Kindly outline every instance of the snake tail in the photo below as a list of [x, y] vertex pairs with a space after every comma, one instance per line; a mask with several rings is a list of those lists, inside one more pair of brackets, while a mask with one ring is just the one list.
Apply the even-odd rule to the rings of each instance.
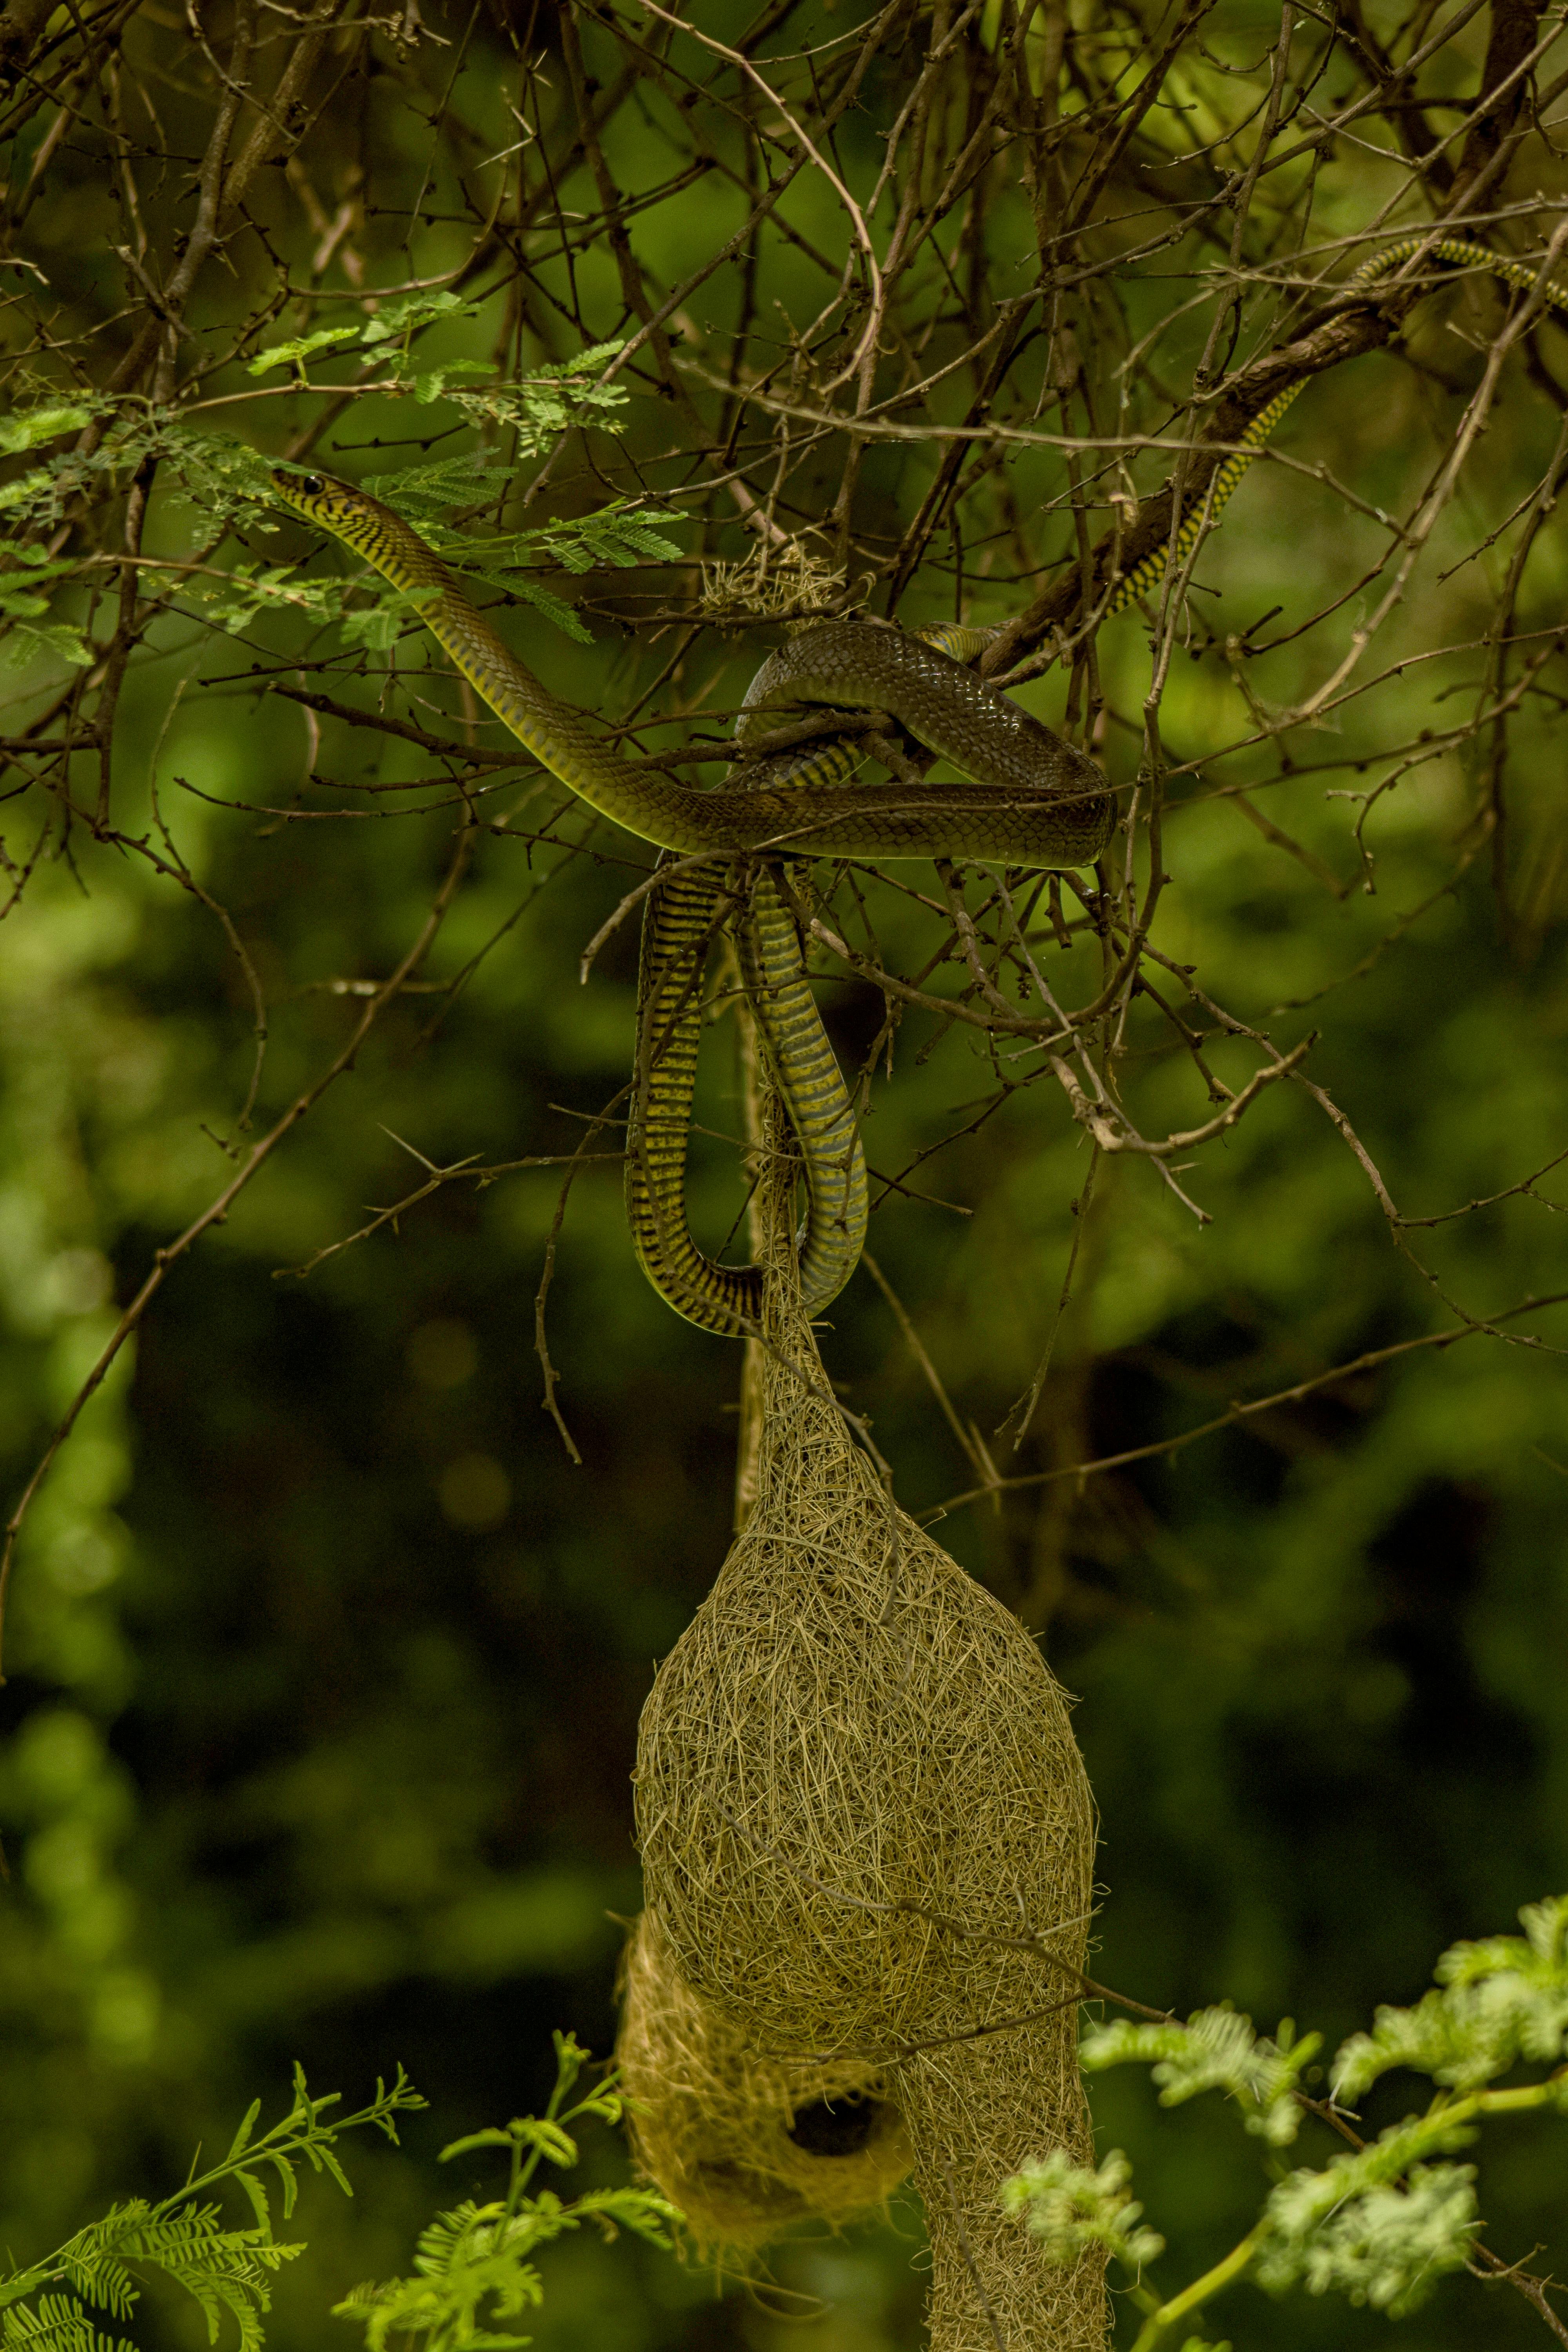
[[[1202, 531], [1215, 522], [1247, 469], [1310, 379], [1303, 378], [1286, 387], [1249, 421], [1236, 448], [1215, 471], [1204, 491], [1193, 499], [1177, 530], [1173, 545], [1168, 541], [1153, 551], [1118, 582], [1103, 617], [1114, 617], [1159, 586], [1173, 561], [1178, 570], [1191, 553]], [[1531, 294], [1540, 288], [1550, 309], [1568, 321], [1568, 289], [1549, 279], [1542, 285], [1538, 267], [1497, 254], [1471, 240], [1417, 232], [1394, 241], [1360, 266], [1346, 283], [1350, 293], [1363, 293], [1413, 257], [1450, 268], [1478, 270], [1521, 293]]]

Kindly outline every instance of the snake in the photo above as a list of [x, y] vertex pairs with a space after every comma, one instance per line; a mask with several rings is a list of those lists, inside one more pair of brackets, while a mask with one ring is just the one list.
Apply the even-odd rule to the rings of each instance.
[[965, 666], [991, 633], [957, 630], [909, 633], [859, 620], [829, 619], [808, 625], [766, 659], [749, 687], [738, 730], [743, 742], [802, 703], [889, 711], [921, 746], [961, 771], [955, 781], [886, 785], [847, 782], [858, 754], [842, 741], [755, 759], [745, 783], [705, 790], [682, 784], [608, 748], [577, 709], [557, 698], [500, 639], [445, 564], [402, 517], [353, 484], [277, 467], [270, 479], [279, 500], [351, 548], [416, 604], [422, 621], [473, 688], [539, 762], [592, 807], [680, 862], [648, 898], [639, 982], [640, 1054], [628, 1131], [626, 1192], [634, 1249], [658, 1291], [689, 1321], [727, 1335], [756, 1328], [762, 1309], [762, 1269], [722, 1265], [702, 1254], [690, 1235], [684, 1205], [685, 1161], [701, 1020], [700, 984], [708, 947], [731, 907], [743, 988], [800, 1151], [807, 1205], [798, 1250], [805, 1309], [817, 1314], [841, 1291], [859, 1257], [868, 1215], [868, 1181], [857, 1117], [805, 976], [799, 927], [781, 887], [780, 861], [800, 857], [990, 859], [1014, 866], [1056, 868], [1092, 863], [1110, 835], [1115, 803], [1099, 766]]
[[[1096, 764], [967, 667], [998, 632], [952, 626], [908, 633], [858, 618], [806, 623], [763, 663], [749, 687], [736, 730], [742, 742], [801, 705], [888, 711], [924, 749], [958, 770], [958, 780], [881, 786], [850, 782], [858, 753], [843, 738], [753, 761], [741, 783], [699, 790], [616, 754], [500, 640], [438, 557], [401, 516], [353, 484], [279, 467], [270, 476], [279, 500], [353, 550], [416, 604], [421, 620], [475, 690], [536, 760], [588, 804], [677, 862], [647, 897], [639, 974], [639, 1050], [628, 1136], [626, 1195], [635, 1251], [656, 1289], [688, 1321], [727, 1335], [758, 1328], [763, 1271], [718, 1264], [691, 1237], [685, 1209], [686, 1157], [702, 1016], [700, 989], [709, 947], [731, 916], [743, 989], [800, 1151], [807, 1203], [800, 1241], [800, 1282], [807, 1313], [819, 1313], [844, 1287], [859, 1256], [868, 1216], [868, 1181], [856, 1114], [806, 980], [801, 935], [783, 877], [785, 859], [985, 859], [1035, 869], [1085, 866], [1100, 856], [1115, 821], [1112, 796]], [[1307, 378], [1288, 385], [1254, 415], [1166, 541], [1115, 582], [1099, 619], [1114, 618], [1185, 562], [1300, 391]], [[1487, 272], [1519, 291], [1537, 291], [1539, 272], [1463, 238], [1416, 233], [1394, 242], [1352, 273], [1344, 291], [1354, 297], [1412, 258]], [[1568, 316], [1568, 293], [1550, 283], [1540, 289], [1553, 310]]]
[[[1303, 376], [1282, 389], [1247, 422], [1230, 454], [1214, 472], [1208, 487], [1194, 496], [1172, 541], [1162, 543], [1121, 578], [1100, 617], [1111, 618], [1159, 586], [1168, 568], [1182, 567], [1202, 534], [1218, 517], [1250, 465], [1311, 378]], [[1568, 323], [1568, 289], [1542, 278], [1538, 268], [1503, 257], [1473, 241], [1428, 232], [1414, 232], [1384, 247], [1352, 273], [1342, 290], [1348, 299], [1363, 294], [1404, 263], [1419, 256], [1424, 261], [1481, 271], [1521, 293], [1542, 293], [1548, 306]]]

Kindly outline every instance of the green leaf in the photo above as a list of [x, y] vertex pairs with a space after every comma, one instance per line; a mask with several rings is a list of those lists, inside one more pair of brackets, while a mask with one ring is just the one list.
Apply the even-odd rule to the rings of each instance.
[[66, 2297], [44, 2295], [33, 2310], [17, 2309], [7, 2312], [0, 2330], [0, 2341], [9, 2352], [136, 2352], [124, 2338], [112, 2338], [96, 2330], [77, 2304]]
[[625, 337], [590, 346], [565, 363], [562, 372], [567, 374], [578, 374], [596, 369], [625, 348]]
[[1451, 2120], [1439, 2106], [1429, 2115], [1391, 2126], [1360, 2151], [1333, 2158], [1322, 2170], [1296, 2169], [1272, 2189], [1266, 2209], [1276, 2247], [1302, 2246], [1332, 2211], [1375, 2189], [1395, 2183], [1413, 2168], [1436, 2156], [1447, 2155], [1469, 2144], [1477, 2135], [1470, 2126]]
[[469, 2151], [487, 2147], [510, 2147], [517, 2144], [513, 2132], [494, 2127], [490, 2127], [458, 2139], [441, 2149], [437, 2160], [444, 2163]]
[[0, 2279], [0, 2311], [7, 2305], [37, 2292], [42, 2287], [51, 2283], [58, 2273], [54, 2264], [45, 2263], [13, 2274], [9, 2279]]
[[1189, 2021], [1138, 2025], [1123, 2020], [1086, 2033], [1080, 2047], [1080, 2063], [1089, 2073], [1131, 2061], [1151, 2062], [1163, 2105], [1175, 2105], [1214, 2087], [1225, 2090], [1242, 2105], [1247, 2128], [1276, 2145], [1288, 2145], [1299, 2133], [1301, 2113], [1296, 2093], [1301, 2074], [1321, 2046], [1321, 2036], [1312, 2033], [1297, 2040], [1290, 2021], [1282, 2021], [1277, 2041], [1257, 2035], [1248, 2019], [1222, 2005], [1194, 2013]]
[[363, 485], [368, 491], [403, 512], [423, 506], [438, 508], [471, 504], [492, 497], [512, 478], [514, 469], [495, 459], [483, 448], [424, 466], [401, 469], [395, 473], [367, 477]]
[[625, 2096], [616, 2090], [602, 2087], [583, 2099], [573, 2111], [575, 2116], [594, 2116], [613, 2124], [620, 2123], [626, 2111]]
[[[489, 2148], [512, 2158], [507, 2200], [478, 2204], [470, 2200], [436, 2216], [417, 2237], [412, 2276], [361, 2284], [334, 2307], [334, 2314], [363, 2325], [368, 2352], [383, 2352], [395, 2339], [401, 2347], [423, 2338], [426, 2352], [511, 2352], [528, 2341], [505, 2324], [541, 2304], [544, 2287], [531, 2256], [540, 2247], [589, 2222], [609, 2238], [624, 2226], [667, 2251], [674, 2246], [669, 2226], [679, 2219], [674, 2208], [656, 2193], [631, 2186], [594, 2190], [569, 2205], [554, 2193], [521, 2196], [528, 2168], [518, 2171], [517, 2154], [525, 2148], [559, 2165], [574, 2162], [577, 2149], [558, 2116], [563, 2103], [589, 2054], [571, 2035], [555, 2035], [556, 2083], [545, 2117], [522, 2117], [463, 2137], [442, 2150], [442, 2161]], [[600, 2088], [569, 2113], [602, 2112], [606, 2091]]]
[[673, 2250], [675, 2242], [669, 2228], [682, 2219], [679, 2209], [657, 2193], [635, 2187], [588, 2192], [569, 2209], [570, 2216], [595, 2221], [606, 2236], [615, 2236], [616, 2225], [624, 2226], [656, 2245]]
[[478, 302], [466, 300], [447, 289], [429, 293], [417, 293], [386, 301], [360, 331], [362, 341], [370, 344], [386, 341], [442, 319], [467, 318], [478, 315], [481, 306]]
[[80, 631], [68, 625], [18, 620], [6, 646], [6, 661], [13, 667], [24, 666], [40, 649], [75, 667], [90, 667], [97, 655]]
[[586, 571], [597, 563], [611, 563], [622, 568], [632, 568], [643, 556], [663, 561], [678, 560], [681, 551], [679, 546], [650, 526], [645, 507], [621, 502], [573, 522], [546, 525], [533, 532], [518, 535], [542, 553], [574, 571]]
[[522, 2119], [514, 2128], [518, 2138], [522, 2144], [534, 2147], [550, 2162], [563, 2168], [569, 2168], [578, 2161], [578, 2152], [575, 2143], [558, 2123], [551, 2119], [531, 2118]]
[[[161, 450], [186, 499], [198, 505], [205, 516], [224, 520], [246, 510], [248, 528], [272, 530], [270, 463], [255, 448], [228, 436], [199, 432], [179, 425], [163, 427]], [[265, 511], [259, 515], [247, 511], [258, 506]]]
[[[1414, 2167], [1405, 2186], [1379, 2185], [1344, 2201], [1307, 2227], [1268, 2244], [1258, 2264], [1259, 2283], [1277, 2292], [1300, 2284], [1314, 2295], [1337, 2289], [1355, 2305], [1369, 2304], [1398, 2319], [1423, 2302], [1438, 2276], [1466, 2264], [1479, 2224], [1473, 2189], [1473, 2166]], [[1277, 2190], [1270, 2203], [1271, 2215], [1281, 2194]]]
[[1335, 2096], [1352, 2104], [1388, 2069], [1404, 2065], [1451, 2088], [1473, 2090], [1523, 2060], [1552, 2066], [1568, 2052], [1568, 1896], [1531, 1906], [1520, 1914], [1526, 1937], [1495, 1937], [1456, 1945], [1441, 1958], [1435, 1972], [1438, 1985], [1412, 2008], [1382, 2007], [1376, 2012], [1373, 2032], [1354, 2035], [1338, 2052], [1331, 2073]]
[[521, 577], [515, 577], [509, 582], [510, 592], [530, 603], [564, 634], [578, 643], [588, 645], [595, 642], [592, 634], [581, 622], [572, 609], [551, 593], [535, 583]]
[[247, 2198], [255, 2214], [258, 2229], [267, 2236], [270, 2236], [271, 2229], [270, 2208], [264, 2185], [258, 2176], [243, 2167], [237, 2167], [231, 2176]]
[[338, 624], [345, 643], [361, 646], [369, 651], [384, 652], [395, 644], [409, 624], [409, 615], [392, 607], [384, 605], [363, 611], [345, 613]]
[[[303, 2245], [279, 2243], [273, 2238], [266, 2194], [253, 2167], [268, 2163], [280, 2174], [287, 2205], [292, 2200], [293, 2164], [301, 2155], [348, 2188], [332, 2148], [341, 2133], [371, 2122], [395, 2137], [395, 2114], [425, 2105], [399, 2068], [390, 2091], [381, 2080], [368, 2107], [333, 2122], [326, 2119], [339, 2095], [311, 2097], [302, 2072], [295, 2066], [293, 2105], [280, 2122], [257, 2138], [258, 2105], [247, 2110], [223, 2160], [184, 2190], [156, 2206], [131, 2200], [79, 2232], [42, 2263], [0, 2283], [0, 2346], [4, 2352], [132, 2352], [132, 2347], [98, 2334], [78, 2306], [85, 2302], [125, 2319], [138, 2301], [139, 2290], [129, 2263], [155, 2267], [186, 2290], [205, 2315], [209, 2340], [216, 2342], [230, 2319], [237, 2331], [239, 2352], [260, 2352], [274, 2273], [304, 2251]], [[192, 2189], [206, 2189], [221, 2179], [233, 2179], [247, 2197], [257, 2220], [253, 2228], [227, 2229], [218, 2205], [200, 2200]], [[43, 2291], [63, 2283], [75, 2302]]]
[[489, 362], [459, 359], [443, 363], [433, 369], [418, 372], [412, 379], [416, 400], [421, 404], [428, 404], [442, 396], [447, 380], [459, 375], [492, 376], [495, 371]]
[[552, 2036], [556, 2060], [556, 2082], [551, 2105], [552, 2114], [558, 2112], [560, 2105], [574, 2084], [584, 2066], [590, 2059], [591, 2053], [579, 2043], [573, 2033], [557, 2029]]
[[1057, 2149], [1003, 2183], [1001, 2194], [1005, 2210], [1021, 2220], [1053, 2263], [1070, 2267], [1089, 2247], [1104, 2247], [1134, 2273], [1163, 2251], [1165, 2241], [1152, 2229], [1136, 2227], [1144, 2209], [1130, 2195], [1131, 2163], [1120, 2150], [1110, 2152], [1098, 2169], [1075, 2164], [1065, 2150]]
[[80, 430], [91, 421], [95, 411], [79, 404], [51, 404], [29, 410], [14, 410], [0, 418], [0, 455], [16, 454], [67, 433]]
[[347, 326], [322, 329], [270, 347], [248, 362], [247, 372], [254, 378], [280, 366], [300, 364], [316, 352], [362, 339], [363, 329], [359, 322]]
[[17, 551], [26, 567], [12, 573], [0, 569], [0, 613], [10, 616], [35, 615], [47, 610], [49, 599], [37, 593], [38, 588], [80, 570], [78, 559], [65, 558], [51, 562], [44, 549]]
[[0, 487], [0, 510], [7, 510], [28, 503], [45, 491], [52, 492], [55, 478], [52, 467], [41, 467], [31, 469], [15, 480]]

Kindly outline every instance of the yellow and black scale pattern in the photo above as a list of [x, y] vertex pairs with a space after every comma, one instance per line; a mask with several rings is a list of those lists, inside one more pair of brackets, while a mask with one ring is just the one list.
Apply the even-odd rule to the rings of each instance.
[[685, 1203], [685, 1171], [702, 1022], [701, 984], [707, 957], [727, 914], [732, 911], [742, 978], [770, 1072], [784, 1098], [807, 1180], [807, 1207], [799, 1244], [803, 1293], [813, 1312], [837, 1296], [858, 1260], [868, 1216], [867, 1171], [853, 1108], [805, 976], [796, 924], [768, 869], [759, 866], [716, 882], [705, 868], [676, 875], [651, 896], [644, 926], [639, 993], [638, 1040], [625, 1183], [628, 1219], [637, 1255], [657, 1288], [678, 1311], [710, 1329], [731, 1332], [757, 1324], [762, 1309], [761, 1269], [721, 1265], [700, 1252], [690, 1233]]

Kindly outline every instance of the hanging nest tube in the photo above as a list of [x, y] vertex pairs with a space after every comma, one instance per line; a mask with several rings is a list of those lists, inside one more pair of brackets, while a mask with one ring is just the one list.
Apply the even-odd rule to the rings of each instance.
[[852, 2060], [817, 2065], [760, 2057], [728, 2016], [691, 1990], [679, 1973], [655, 1916], [646, 1912], [636, 1925], [622, 1962], [622, 2026], [616, 2052], [623, 2086], [635, 2104], [629, 2120], [634, 2156], [645, 2175], [681, 2210], [698, 2251], [721, 2259], [748, 2255], [802, 2221], [817, 2220], [837, 2228], [879, 2211], [912, 2167], [912, 2152], [901, 2113], [890, 2101], [882, 2072]]
[[647, 1898], [684, 1982], [761, 2053], [819, 2066], [848, 2062], [883, 2070], [909, 2128], [931, 2241], [931, 2352], [1100, 2352], [1106, 2329], [1102, 2260], [1057, 2267], [998, 2203], [1001, 2180], [1053, 2147], [1091, 2162], [1092, 2144], [1076, 2057], [1076, 2011], [1090, 1906], [1095, 1811], [1061, 1690], [1023, 1626], [893, 1505], [836, 1404], [791, 1279], [788, 1202], [773, 1215], [765, 1312], [763, 1427], [757, 1502], [709, 1598], [659, 1671], [640, 1722], [636, 1801]]

